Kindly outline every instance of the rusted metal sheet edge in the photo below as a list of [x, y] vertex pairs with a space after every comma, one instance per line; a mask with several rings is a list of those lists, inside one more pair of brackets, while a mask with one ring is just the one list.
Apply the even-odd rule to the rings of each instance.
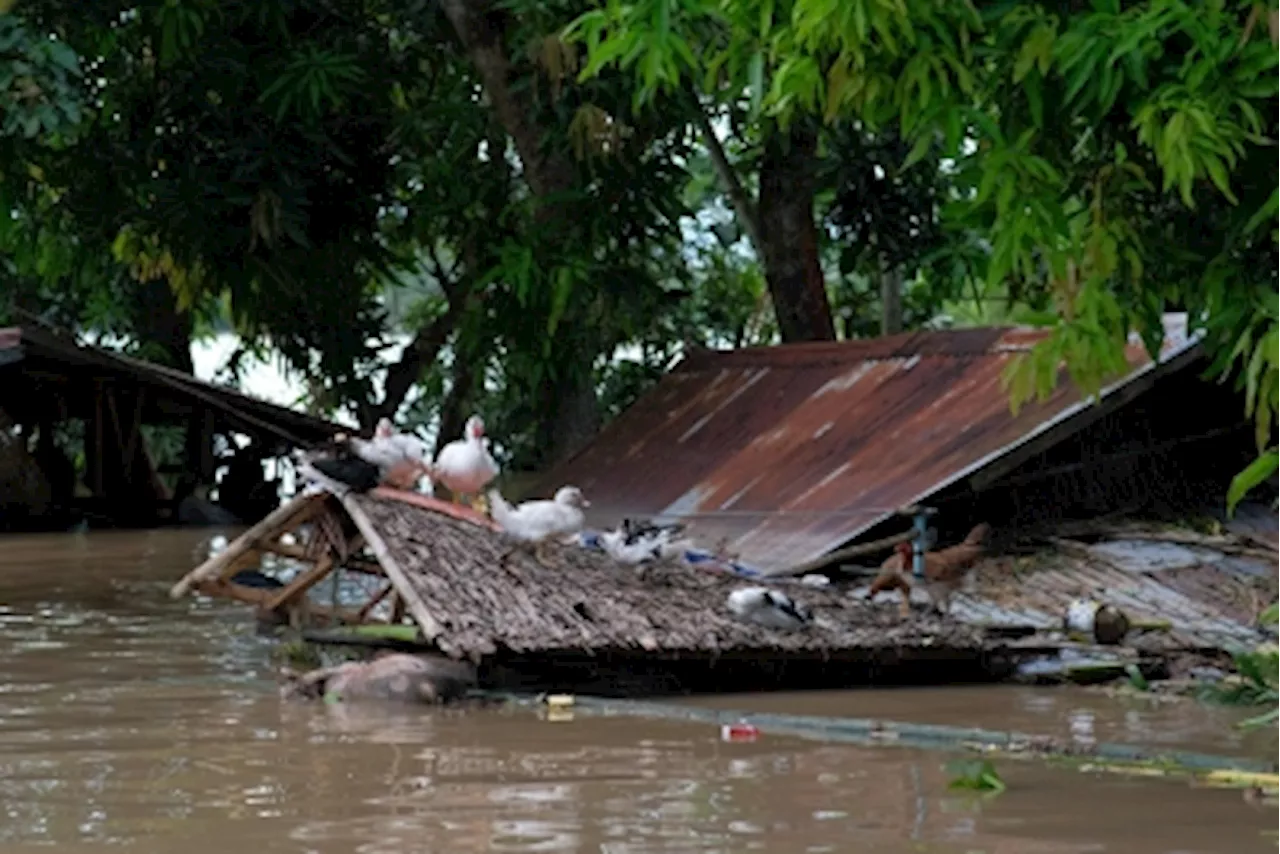
[[[1102, 389], [1095, 399], [1083, 399], [1069, 405], [1015, 440], [995, 450], [917, 494], [903, 504], [907, 506], [919, 503], [940, 491], [979, 472], [1018, 448], [1035, 440], [1040, 436], [1085, 411], [1090, 407], [1099, 404], [1137, 380], [1155, 371], [1174, 372], [1199, 356], [1200, 336], [1196, 335], [1172, 350], [1158, 362], [1150, 361]], [[848, 533], [842, 545], [852, 541], [862, 534], [896, 515], [896, 511], [881, 511], [871, 521]]]

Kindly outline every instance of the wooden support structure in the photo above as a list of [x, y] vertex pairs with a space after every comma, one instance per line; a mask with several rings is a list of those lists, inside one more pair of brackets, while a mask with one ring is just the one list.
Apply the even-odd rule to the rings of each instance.
[[273, 534], [278, 537], [281, 532], [310, 518], [320, 508], [327, 497], [323, 494], [312, 494], [297, 497], [280, 507], [246, 531], [224, 549], [184, 576], [170, 591], [171, 598], [180, 598], [193, 588], [207, 582], [223, 580], [238, 571], [234, 566], [240, 557], [258, 548], [261, 541]]
[[387, 584], [364, 605], [358, 613], [359, 621], [364, 623], [368, 620], [374, 609], [390, 595], [394, 592], [395, 588], [393, 584]]
[[349, 494], [343, 497], [342, 503], [378, 559], [391, 583], [396, 586], [407, 609], [419, 626], [425, 641], [430, 642], [443, 633], [443, 628], [439, 625], [417, 593], [405, 570], [399, 566], [374, 524]]
[[264, 603], [264, 607], [268, 610], [279, 610], [295, 601], [331, 573], [334, 569], [334, 562], [331, 554], [327, 553], [321, 556], [313, 568], [298, 575], [292, 581]]
[[[295, 560], [310, 562], [314, 560], [314, 555], [308, 554], [307, 549], [298, 545], [280, 542], [264, 542], [259, 547], [262, 551]], [[352, 556], [340, 562], [341, 568], [351, 571], [371, 575], [381, 576], [385, 574], [376, 560]], [[351, 548], [355, 550], [361, 547], [362, 540], [353, 541]]]

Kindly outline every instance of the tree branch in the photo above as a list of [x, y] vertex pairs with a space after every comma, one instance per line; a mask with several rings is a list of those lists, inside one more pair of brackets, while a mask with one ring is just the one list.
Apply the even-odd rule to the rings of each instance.
[[738, 217], [758, 256], [764, 258], [764, 248], [758, 212], [746, 189], [742, 184], [735, 170], [728, 160], [724, 149], [696, 93], [690, 93], [697, 113], [697, 122], [709, 152], [712, 162]]
[[409, 391], [420, 377], [424, 368], [435, 361], [444, 345], [457, 324], [461, 300], [450, 300], [446, 312], [425, 326], [420, 328], [397, 362], [389, 367], [386, 376], [382, 403], [375, 410], [375, 416], [393, 418], [407, 396]]

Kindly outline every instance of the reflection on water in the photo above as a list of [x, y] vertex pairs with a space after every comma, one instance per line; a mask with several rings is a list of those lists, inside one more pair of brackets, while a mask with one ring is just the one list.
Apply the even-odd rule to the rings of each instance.
[[[348, 706], [282, 705], [276, 697], [263, 641], [253, 636], [247, 614], [237, 606], [167, 599], [168, 585], [199, 558], [207, 533], [164, 533], [8, 538], [0, 547], [0, 851], [122, 843], [141, 851], [493, 852], [973, 852], [1035, 854], [1273, 851], [1274, 809], [1249, 806], [1236, 791], [1198, 790], [1177, 782], [1088, 777], [1034, 763], [1004, 763], [1008, 792], [986, 802], [948, 792], [943, 756], [900, 749], [873, 750], [765, 736], [755, 743], [722, 743], [714, 726], [585, 716], [549, 723], [526, 711], [424, 712]], [[1068, 734], [1080, 741], [1147, 739], [1220, 752], [1275, 749], [1225, 733], [1225, 720], [1196, 706], [1125, 708], [1079, 692], [963, 688], [700, 699], [730, 707], [954, 722]]]

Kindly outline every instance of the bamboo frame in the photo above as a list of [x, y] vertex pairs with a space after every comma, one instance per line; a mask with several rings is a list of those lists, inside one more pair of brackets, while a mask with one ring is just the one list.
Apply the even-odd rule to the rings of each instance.
[[318, 511], [326, 497], [323, 493], [297, 497], [277, 509], [239, 536], [224, 549], [184, 576], [170, 591], [170, 596], [176, 599], [186, 595], [192, 588], [211, 581], [222, 581], [239, 570], [230, 568], [238, 559], [259, 547], [260, 541], [274, 533], [276, 537], [287, 528], [293, 527], [310, 518]]
[[[260, 544], [259, 550], [298, 561], [313, 562], [314, 556], [308, 555], [304, 547], [275, 541]], [[375, 560], [353, 556], [337, 563], [339, 567], [351, 571], [369, 575], [384, 576], [385, 574], [380, 564]], [[356, 545], [353, 539], [353, 549], [359, 549], [361, 545]]]
[[312, 569], [301, 573], [288, 584], [264, 602], [264, 607], [268, 610], [276, 611], [292, 603], [333, 572], [335, 568], [335, 564], [331, 554], [326, 552], [316, 563]]
[[397, 589], [408, 611], [417, 623], [426, 642], [432, 642], [443, 633], [443, 627], [439, 625], [418, 595], [407, 574], [398, 564], [371, 520], [349, 494], [341, 498], [343, 505], [381, 564], [388, 578]]

